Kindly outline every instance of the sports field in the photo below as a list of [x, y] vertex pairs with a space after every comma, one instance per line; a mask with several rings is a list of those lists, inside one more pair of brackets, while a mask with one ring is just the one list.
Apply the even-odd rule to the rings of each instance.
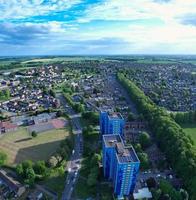
[[26, 128], [20, 128], [17, 132], [8, 133], [0, 137], [0, 150], [5, 152], [8, 156], [8, 164], [15, 164], [27, 159], [30, 159], [34, 161], [39, 160], [47, 160], [55, 151], [59, 145], [60, 141], [62, 140], [69, 135], [69, 133], [66, 129], [62, 129], [52, 130], [41, 133], [38, 134], [37, 137], [33, 138], [31, 136], [27, 130]]
[[196, 146], [196, 124], [187, 124], [182, 126], [184, 131], [185, 131], [185, 133], [191, 137], [194, 142], [195, 148]]

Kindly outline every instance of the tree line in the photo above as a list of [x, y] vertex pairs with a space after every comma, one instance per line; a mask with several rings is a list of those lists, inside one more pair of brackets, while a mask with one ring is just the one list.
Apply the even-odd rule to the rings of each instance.
[[126, 89], [131, 98], [137, 107], [138, 111], [142, 113], [144, 117], [149, 123], [149, 128], [150, 126], [153, 132], [159, 147], [165, 154], [168, 161], [174, 169], [179, 176], [184, 180], [184, 183], [190, 194], [190, 199], [192, 200], [196, 199], [196, 153], [193, 146], [193, 141], [188, 137], [186, 135], [183, 130], [171, 117], [166, 111], [166, 110], [155, 105], [150, 98], [145, 95], [143, 91], [142, 91], [131, 81], [122, 73], [118, 73], [117, 77], [119, 81]]
[[170, 114], [173, 119], [179, 124], [186, 124], [191, 123], [189, 124], [196, 123], [196, 111], [190, 111], [188, 112], [182, 112], [172, 113]]
[[85, 111], [85, 107], [83, 103], [79, 102], [81, 103], [75, 102], [77, 103], [73, 102], [71, 95], [70, 95], [67, 93], [63, 93], [63, 95], [69, 105], [73, 108], [75, 112], [84, 112]]

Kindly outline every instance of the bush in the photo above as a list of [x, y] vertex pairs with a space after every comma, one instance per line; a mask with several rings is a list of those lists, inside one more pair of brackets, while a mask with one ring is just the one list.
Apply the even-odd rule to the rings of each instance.
[[96, 125], [98, 125], [99, 121], [99, 113], [97, 112], [93, 112], [87, 111], [89, 112], [83, 112], [82, 114], [82, 118], [83, 118], [89, 122], [89, 124]]
[[22, 178], [25, 183], [33, 187], [35, 180], [42, 180], [48, 176], [49, 174], [49, 170], [46, 166], [45, 161], [38, 161], [34, 163], [30, 160], [26, 160], [16, 166], [16, 173]]
[[140, 163], [141, 169], [145, 170], [150, 168], [150, 163], [149, 162], [148, 155], [145, 153], [138, 153], [138, 156], [140, 160], [141, 164]]
[[140, 136], [139, 137], [139, 141], [143, 149], [144, 149], [150, 146], [151, 142], [149, 134], [145, 132], [142, 132]]
[[31, 132], [32, 137], [37, 137], [37, 132], [36, 131], [32, 131], [32, 134]]
[[155, 188], [156, 186], [156, 182], [154, 178], [152, 177], [151, 177], [146, 180], [146, 181], [148, 188]]
[[5, 164], [7, 160], [7, 156], [4, 152], [0, 152], [0, 166], [1, 166]]

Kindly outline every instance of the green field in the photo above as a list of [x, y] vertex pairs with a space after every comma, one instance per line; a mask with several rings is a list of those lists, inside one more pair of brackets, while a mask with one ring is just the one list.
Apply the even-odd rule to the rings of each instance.
[[194, 143], [194, 144], [196, 148], [196, 124], [187, 124], [182, 126], [184, 131], [185, 131], [185, 133], [191, 137]]
[[23, 64], [34, 63], [38, 62], [39, 63], [43, 63], [48, 64], [54, 62], [72, 61], [81, 61], [86, 59], [91, 60], [95, 60], [98, 58], [95, 58], [87, 56], [68, 56], [62, 57], [64, 56], [58, 57], [59, 56], [55, 57], [48, 57], [44, 58], [44, 57], [39, 58], [35, 58], [23, 61], [24, 62], [20, 62]]
[[15, 164], [19, 163], [24, 160], [30, 159], [34, 161], [41, 160], [47, 160], [55, 151], [58, 147], [60, 143], [63, 139], [69, 135], [68, 131], [64, 129], [53, 130], [41, 133], [39, 133], [37, 137], [33, 138], [31, 136], [27, 130], [27, 129], [23, 127], [24, 128], [19, 128], [18, 131], [6, 134], [0, 137], [0, 150], [4, 152], [8, 155], [8, 159], [7, 163], [10, 164]]

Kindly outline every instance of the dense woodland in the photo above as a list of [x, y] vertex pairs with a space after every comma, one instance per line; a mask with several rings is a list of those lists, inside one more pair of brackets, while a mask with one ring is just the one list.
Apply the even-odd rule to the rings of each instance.
[[164, 109], [157, 106], [152, 102], [150, 98], [146, 96], [139, 88], [122, 73], [118, 73], [117, 77], [121, 84], [125, 87], [131, 98], [137, 107], [138, 111], [142, 113], [147, 121], [148, 121], [154, 135], [156, 139], [157, 143], [160, 148], [165, 154], [168, 161], [176, 172], [184, 181], [185, 186], [189, 192], [191, 200], [195, 200], [196, 198], [196, 153], [193, 147], [193, 142], [190, 138], [186, 136], [182, 129], [174, 120]]

